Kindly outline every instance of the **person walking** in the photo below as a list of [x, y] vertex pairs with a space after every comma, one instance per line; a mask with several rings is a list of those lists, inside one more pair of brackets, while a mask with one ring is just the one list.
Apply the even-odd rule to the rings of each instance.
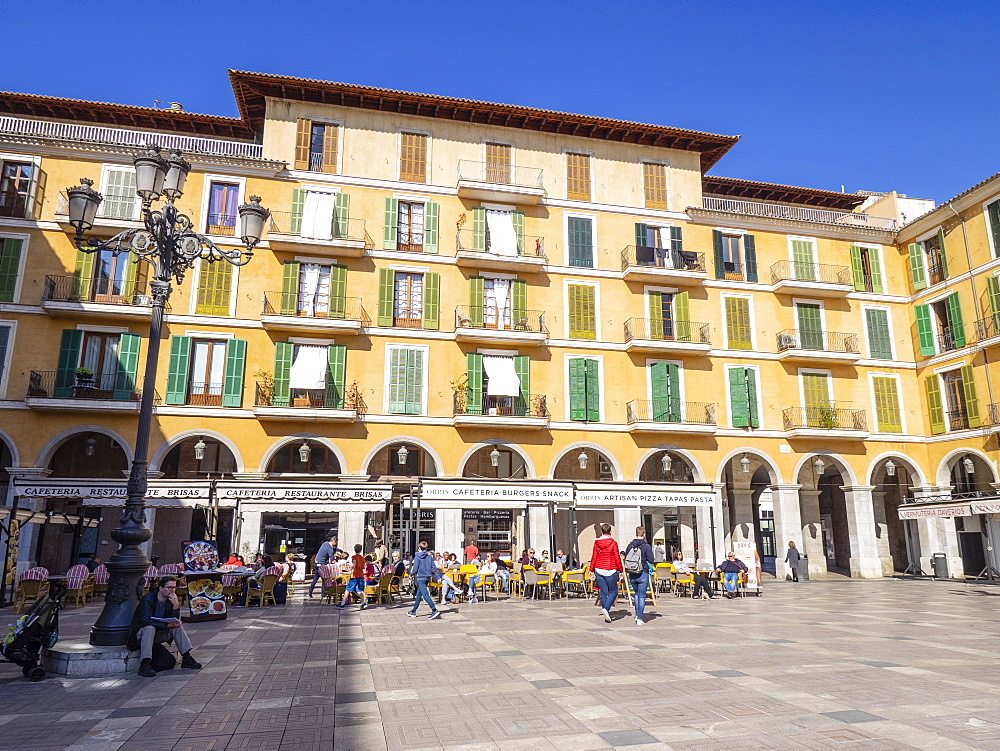
[[439, 618], [440, 612], [436, 607], [428, 590], [428, 584], [430, 580], [438, 581], [441, 576], [433, 559], [428, 550], [428, 542], [420, 541], [417, 552], [410, 570], [411, 577], [416, 583], [416, 593], [412, 610], [408, 611], [407, 615], [413, 618], [417, 617], [417, 611], [422, 600], [426, 601], [431, 609], [429, 619]]
[[801, 556], [794, 541], [789, 541], [787, 550], [785, 560], [791, 570], [791, 580], [795, 582], [799, 582], [798, 575], [798, 566]]
[[384, 542], [379, 541], [372, 552], [374, 562], [380, 567], [383, 567], [389, 563], [389, 551]]
[[649, 572], [653, 566], [654, 560], [652, 548], [646, 540], [644, 527], [638, 526], [636, 530], [636, 537], [627, 546], [624, 555], [624, 570], [629, 577], [629, 581], [633, 593], [633, 603], [637, 627], [645, 624], [643, 619], [646, 594], [649, 583]]
[[362, 554], [363, 546], [357, 543], [354, 547], [354, 554], [351, 558], [351, 574], [348, 580], [343, 599], [337, 607], [342, 608], [346, 607], [352, 600], [352, 593], [358, 594], [361, 598], [361, 611], [367, 607], [367, 599], [365, 591], [365, 567], [368, 562]]
[[610, 623], [612, 619], [609, 611], [616, 601], [618, 594], [618, 584], [619, 576], [623, 569], [620, 553], [617, 543], [611, 536], [611, 525], [606, 523], [601, 525], [602, 535], [595, 540], [591, 558], [591, 568], [594, 573], [600, 593], [601, 612], [606, 623]]
[[319, 570], [318, 566], [332, 563], [338, 550], [336, 546], [338, 536], [331, 534], [327, 541], [323, 542], [318, 551], [314, 559], [313, 572], [313, 579], [309, 589], [308, 595], [311, 599], [314, 595], [314, 590], [320, 578]]

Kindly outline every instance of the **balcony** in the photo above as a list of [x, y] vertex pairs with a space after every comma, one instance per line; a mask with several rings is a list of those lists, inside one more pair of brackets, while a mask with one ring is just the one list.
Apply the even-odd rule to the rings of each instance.
[[858, 213], [800, 207], [778, 204], [704, 196], [702, 200], [703, 210], [783, 221], [797, 221], [832, 225], [844, 227], [870, 229], [894, 232], [897, 228], [897, 220]]
[[64, 374], [59, 371], [31, 371], [25, 401], [26, 406], [37, 410], [75, 412], [100, 412], [106, 414], [135, 414], [139, 412], [141, 393], [137, 388], [132, 377], [113, 373], [99, 374], [94, 379], [79, 379], [74, 373]]
[[794, 329], [786, 329], [776, 334], [777, 348], [780, 360], [834, 363], [856, 363], [861, 357], [858, 342], [858, 334], [826, 331], [802, 331]]
[[41, 303], [42, 309], [54, 316], [101, 318], [119, 320], [149, 320], [151, 315], [151, 299], [144, 281], [126, 281], [103, 278], [81, 278], [74, 275], [46, 276]]
[[516, 254], [503, 254], [491, 243], [489, 233], [470, 230], [459, 230], [456, 239], [456, 257], [458, 265], [480, 269], [492, 269], [528, 273], [539, 271], [546, 262], [544, 247], [544, 238], [538, 236], [518, 235]]
[[630, 245], [621, 252], [623, 278], [627, 280], [642, 280], [681, 284], [697, 284], [706, 279], [705, 257], [704, 253]]
[[631, 432], [714, 434], [717, 428], [715, 403], [685, 402], [666, 399], [632, 400], [627, 403], [627, 421]]
[[866, 440], [869, 435], [865, 410], [841, 408], [830, 405], [801, 408], [797, 406], [783, 409], [783, 425], [788, 438], [820, 438], [854, 440]]
[[642, 351], [666, 353], [704, 355], [710, 351], [709, 324], [683, 321], [679, 322], [665, 321], [661, 319], [631, 318], [624, 323], [626, 351]]
[[540, 203], [546, 195], [543, 185], [543, 173], [541, 169], [496, 163], [461, 160], [458, 166], [457, 189], [459, 198], [525, 205], [534, 205]]
[[549, 420], [546, 395], [530, 394], [515, 397], [505, 396], [490, 396], [483, 393], [480, 405], [469, 405], [466, 392], [455, 392], [454, 397], [454, 411], [453, 426], [460, 427], [537, 429], [547, 428]]
[[778, 262], [771, 266], [771, 282], [775, 287], [774, 292], [789, 294], [802, 294], [814, 297], [826, 297], [830, 298], [843, 297], [854, 290], [852, 269], [845, 266], [809, 263], [801, 263], [785, 260]]
[[331, 333], [354, 334], [360, 333], [362, 327], [370, 324], [370, 320], [362, 305], [362, 298], [331, 298], [321, 301], [300, 299], [298, 292], [287, 293], [271, 291], [264, 293], [263, 309], [261, 319], [262, 326], [268, 330], [313, 333]]
[[977, 342], [982, 346], [994, 346], [1000, 343], [1000, 314], [984, 320], [978, 320], [976, 324]]
[[6, 218], [36, 220], [40, 218], [40, 212], [44, 189], [40, 186], [34, 187], [35, 199], [31, 200], [27, 193], [16, 191], [8, 191], [0, 192], [0, 218]]
[[288, 396], [278, 397], [274, 395], [273, 381], [256, 382], [254, 413], [258, 419], [270, 421], [316, 421], [346, 423], [353, 423], [359, 414], [365, 414], [366, 406], [356, 383], [346, 388], [341, 396], [332, 388], [315, 390], [291, 389]]
[[937, 352], [940, 354], [962, 348], [966, 345], [957, 343], [951, 328], [944, 328], [940, 333], [936, 335]]
[[536, 346], [545, 342], [548, 334], [545, 324], [545, 311], [500, 309], [495, 306], [476, 306], [462, 305], [455, 308], [455, 327], [457, 340], [492, 344]]
[[365, 220], [351, 218], [339, 220], [334, 216], [328, 229], [324, 220], [322, 229], [306, 227], [306, 234], [302, 233], [303, 223], [301, 214], [289, 212], [280, 212], [272, 211], [270, 227], [267, 237], [270, 246], [277, 250], [307, 250], [311, 253], [340, 257], [361, 257], [367, 248], [375, 246], [367, 235]]

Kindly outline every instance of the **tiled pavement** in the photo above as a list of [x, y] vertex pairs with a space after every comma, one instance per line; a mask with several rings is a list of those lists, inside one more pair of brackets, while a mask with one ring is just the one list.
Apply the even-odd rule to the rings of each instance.
[[[190, 627], [203, 671], [174, 670], [154, 678], [24, 680], [16, 666], [0, 663], [0, 749], [68, 748], [165, 750], [254, 749], [593, 749], [597, 748], [740, 749], [1000, 749], [999, 588], [942, 582], [838, 580], [769, 584], [764, 597], [712, 602], [663, 598], [647, 611], [647, 625], [638, 628], [623, 607], [608, 626], [590, 602], [493, 602], [447, 609], [439, 620], [409, 619], [400, 605], [342, 611], [296, 595], [286, 607], [235, 611], [227, 621]], [[97, 606], [63, 612], [63, 635], [83, 635], [98, 613]]]

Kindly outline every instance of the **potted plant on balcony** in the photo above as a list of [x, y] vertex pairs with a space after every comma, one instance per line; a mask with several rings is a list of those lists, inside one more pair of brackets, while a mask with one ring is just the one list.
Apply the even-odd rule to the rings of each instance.
[[75, 370], [76, 382], [72, 388], [73, 390], [74, 398], [86, 399], [96, 397], [97, 390], [94, 378], [94, 371], [85, 367], [80, 367]]
[[819, 417], [820, 426], [824, 429], [831, 430], [839, 427], [836, 408], [831, 405], [820, 406]]

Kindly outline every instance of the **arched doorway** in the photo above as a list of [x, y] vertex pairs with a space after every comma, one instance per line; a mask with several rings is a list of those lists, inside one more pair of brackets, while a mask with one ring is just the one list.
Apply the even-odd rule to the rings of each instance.
[[211, 436], [190, 436], [172, 447], [159, 465], [165, 479], [204, 479], [212, 477], [220, 477], [224, 474], [231, 474], [236, 471], [237, 464], [233, 453], [226, 444]]
[[694, 470], [691, 464], [683, 455], [667, 450], [662, 450], [651, 455], [644, 461], [640, 471], [640, 481], [647, 482], [688, 483], [694, 482]]
[[127, 455], [116, 440], [107, 435], [97, 432], [80, 432], [69, 437], [55, 450], [48, 466], [52, 473], [52, 478], [105, 478], [122, 479], [129, 468]]
[[850, 576], [852, 552], [849, 523], [845, 494], [841, 487], [847, 485], [840, 467], [827, 455], [811, 455], [806, 458], [799, 470], [797, 481], [800, 485], [800, 513], [803, 526], [807, 554], [810, 558], [810, 570], [815, 571], [814, 555], [825, 562], [826, 571]]
[[774, 503], [770, 487], [777, 481], [766, 458], [751, 451], [733, 455], [723, 468], [724, 496], [725, 501], [724, 522], [727, 549], [732, 549], [739, 543], [752, 541], [759, 557], [762, 571], [774, 575], [777, 552], [774, 518]]
[[[987, 515], [974, 514], [966, 517], [953, 517], [958, 540], [959, 553], [962, 559], [963, 571], [966, 576], [978, 577], [988, 571], [988, 566], [994, 565], [987, 554], [992, 545], [990, 538], [990, 520]], [[949, 477], [953, 497], [973, 500], [979, 497], [994, 497], [996, 493], [992, 486], [995, 478], [992, 466], [981, 455], [971, 452], [954, 454], [948, 459]]]
[[[697, 542], [699, 538], [697, 513], [693, 507], [675, 507], [652, 510], [647, 509], [643, 514], [643, 524], [646, 528], [647, 539], [656, 547], [663, 546], [667, 560], [672, 560], [675, 552], [680, 551], [689, 556], [699, 557], [701, 552]], [[648, 456], [643, 462], [639, 472], [639, 481], [677, 484], [694, 482], [694, 468], [688, 459], [679, 453], [668, 450], [659, 450]]]
[[919, 564], [919, 547], [915, 541], [915, 532], [912, 528], [913, 522], [899, 519], [898, 507], [912, 497], [912, 488], [914, 484], [914, 470], [906, 458], [894, 456], [881, 460], [873, 470], [870, 484], [875, 488], [872, 492], [877, 543], [884, 576], [890, 576], [894, 573], [905, 573], [911, 570], [911, 563]]
[[503, 444], [497, 444], [479, 447], [466, 461], [462, 471], [462, 477], [472, 479], [488, 478], [493, 479], [525, 479], [527, 475], [527, 466], [521, 453], [514, 448]]
[[295, 438], [279, 446], [269, 459], [266, 470], [270, 474], [338, 475], [342, 473], [341, 465], [339, 459], [333, 450], [321, 442]]
[[553, 475], [553, 479], [582, 482], [609, 482], [615, 480], [614, 463], [602, 452], [589, 446], [567, 450], [558, 460]]
[[420, 446], [410, 442], [402, 442], [388, 444], [379, 449], [371, 458], [368, 465], [368, 475], [375, 477], [438, 477], [438, 469], [434, 460], [430, 453]]

